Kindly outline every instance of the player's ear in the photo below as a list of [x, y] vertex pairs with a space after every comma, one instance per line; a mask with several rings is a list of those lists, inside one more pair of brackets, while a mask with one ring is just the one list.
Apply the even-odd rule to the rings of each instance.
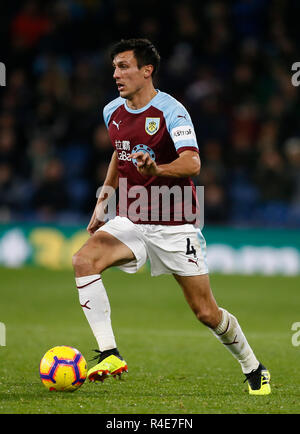
[[144, 68], [144, 78], [148, 78], [152, 75], [153, 71], [154, 70], [153, 65], [149, 64], [151, 65], [145, 65]]

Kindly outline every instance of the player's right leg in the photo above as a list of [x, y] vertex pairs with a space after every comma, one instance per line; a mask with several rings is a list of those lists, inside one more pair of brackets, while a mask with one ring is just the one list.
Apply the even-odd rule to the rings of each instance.
[[76, 277], [80, 277], [100, 273], [111, 266], [116, 265], [124, 264], [135, 259], [135, 255], [130, 248], [114, 236], [105, 231], [101, 230], [92, 235], [87, 241], [73, 257], [73, 261], [72, 262]]
[[76, 284], [79, 294], [80, 303], [99, 346], [98, 354], [98, 363], [88, 371], [88, 378], [92, 381], [102, 381], [109, 375], [119, 375], [123, 372], [127, 371], [127, 364], [120, 355], [118, 351], [111, 323], [110, 314], [110, 305], [105, 288], [102, 281], [101, 273], [110, 266], [123, 264], [134, 260], [135, 256], [131, 249], [112, 235], [103, 231], [98, 231], [91, 237], [73, 257], [73, 267], [75, 272]]

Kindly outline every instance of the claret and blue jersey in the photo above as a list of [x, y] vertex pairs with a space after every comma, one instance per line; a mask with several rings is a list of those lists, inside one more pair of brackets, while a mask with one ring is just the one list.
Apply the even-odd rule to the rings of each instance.
[[[147, 105], [137, 110], [133, 110], [128, 107], [125, 99], [119, 97], [106, 105], [103, 111], [104, 121], [107, 127], [110, 138], [118, 157], [118, 164], [119, 178], [127, 178], [127, 192], [120, 190], [120, 194], [127, 194], [131, 187], [139, 185], [149, 189], [153, 186], [167, 186], [171, 188], [177, 184], [181, 187], [188, 186], [194, 187], [190, 178], [176, 178], [149, 176], [143, 176], [135, 168], [136, 162], [129, 157], [131, 153], [139, 151], [148, 152], [150, 156], [158, 165], [170, 163], [176, 159], [181, 152], [188, 150], [199, 152], [193, 124], [189, 114], [183, 105], [174, 98], [166, 93], [159, 91]], [[186, 223], [185, 218], [181, 222], [173, 218], [176, 211], [172, 206], [170, 222], [163, 222], [160, 217], [157, 221], [140, 220], [135, 223], [180, 224]], [[193, 193], [193, 209], [196, 203], [195, 193]], [[128, 205], [134, 199], [128, 198]]]

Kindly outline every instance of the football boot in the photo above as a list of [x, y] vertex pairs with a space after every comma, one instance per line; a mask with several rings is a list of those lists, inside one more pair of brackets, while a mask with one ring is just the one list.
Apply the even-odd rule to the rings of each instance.
[[118, 348], [113, 349], [107, 350], [102, 352], [98, 350], [94, 350], [98, 353], [92, 360], [98, 360], [98, 363], [88, 371], [87, 375], [88, 379], [92, 382], [102, 382], [109, 376], [117, 377], [121, 378], [121, 374], [124, 372], [128, 372], [127, 362], [122, 358], [117, 349]]
[[244, 374], [246, 375], [245, 383], [247, 380], [248, 384], [249, 394], [252, 395], [266, 395], [271, 393], [270, 381], [271, 375], [270, 377], [270, 372], [260, 363], [257, 369], [248, 374]]

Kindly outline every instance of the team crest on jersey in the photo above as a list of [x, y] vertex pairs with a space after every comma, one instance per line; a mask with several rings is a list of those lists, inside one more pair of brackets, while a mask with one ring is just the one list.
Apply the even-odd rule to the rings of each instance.
[[154, 135], [158, 130], [160, 125], [160, 118], [153, 118], [147, 117], [145, 123], [145, 128], [146, 132], [150, 135]]

